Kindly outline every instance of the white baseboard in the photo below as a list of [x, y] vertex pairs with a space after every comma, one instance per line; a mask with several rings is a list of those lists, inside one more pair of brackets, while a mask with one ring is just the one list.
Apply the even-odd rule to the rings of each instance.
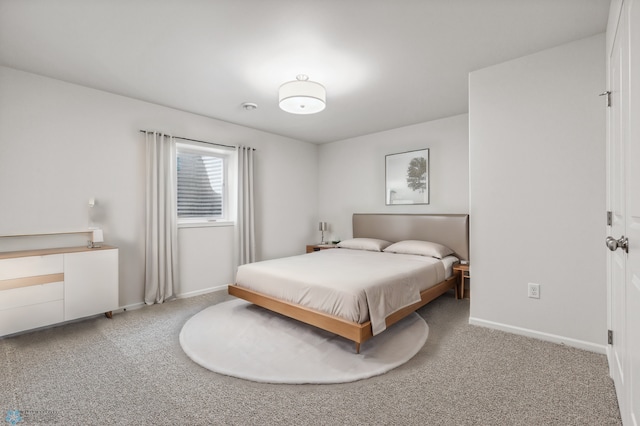
[[[193, 297], [217, 291], [226, 290], [228, 286], [224, 285], [222, 286], [218, 286], [185, 293], [177, 294], [175, 298], [180, 299]], [[139, 309], [148, 306], [143, 302], [138, 302], [130, 305], [122, 306], [112, 311], [115, 313], [120, 313], [126, 311]]]
[[589, 342], [579, 340], [556, 335], [533, 330], [504, 324], [472, 317], [469, 317], [469, 324], [508, 332], [514, 334], [521, 335], [555, 343], [561, 344], [601, 354], [607, 355], [608, 345], [600, 345]]
[[133, 310], [139, 309], [146, 306], [147, 305], [143, 302], [140, 302], [128, 305], [119, 307], [119, 308], [114, 310], [113, 312], [116, 313], [120, 313], [124, 311]]
[[197, 296], [217, 291], [225, 290], [227, 289], [227, 285], [221, 285], [223, 286], [218, 286], [199, 290], [185, 293], [177, 294], [176, 297], [178, 299], [188, 298]]

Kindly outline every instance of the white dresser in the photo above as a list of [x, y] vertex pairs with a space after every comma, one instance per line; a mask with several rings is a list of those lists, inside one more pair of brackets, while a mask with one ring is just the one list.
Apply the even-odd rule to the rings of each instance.
[[109, 318], [112, 311], [117, 308], [119, 303], [118, 288], [118, 249], [109, 245], [98, 248], [77, 247], [8, 252], [0, 253], [0, 336], [97, 314], [106, 313]]

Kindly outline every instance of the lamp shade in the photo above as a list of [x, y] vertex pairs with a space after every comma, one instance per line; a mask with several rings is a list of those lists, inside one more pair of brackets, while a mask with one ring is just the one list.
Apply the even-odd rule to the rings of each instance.
[[102, 229], [93, 229], [92, 232], [92, 242], [95, 243], [100, 243], [104, 242], [103, 232]]
[[281, 85], [279, 91], [279, 105], [281, 109], [287, 112], [295, 114], [312, 114], [317, 113], [325, 109], [326, 105], [326, 91], [323, 85], [316, 82], [308, 81], [307, 75], [298, 75], [297, 80], [288, 82]]
[[327, 231], [327, 222], [319, 222], [319, 228], [317, 228], [321, 231]]

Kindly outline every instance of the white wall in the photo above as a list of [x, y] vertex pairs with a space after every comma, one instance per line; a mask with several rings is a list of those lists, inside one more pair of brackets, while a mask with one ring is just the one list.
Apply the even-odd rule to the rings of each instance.
[[[468, 213], [468, 181], [468, 116], [464, 114], [456, 116], [322, 145], [319, 148], [319, 220], [328, 221], [330, 229], [327, 235], [344, 239], [352, 237], [352, 213]], [[414, 150], [430, 148], [430, 205], [385, 205], [385, 155]], [[320, 234], [316, 231], [314, 242], [320, 241]]]
[[[88, 226], [88, 198], [95, 197], [103, 214], [106, 243], [120, 247], [120, 302], [123, 307], [143, 301], [144, 253], [144, 144], [139, 129], [159, 130], [185, 137], [229, 144], [245, 144], [257, 148], [256, 170], [257, 254], [260, 259], [303, 253], [305, 244], [316, 235], [311, 228], [317, 213], [317, 149], [315, 145], [140, 101], [7, 68], [0, 68], [0, 235], [84, 229]], [[179, 232], [181, 283], [178, 294], [195, 293], [232, 282], [235, 274], [233, 267], [233, 227], [212, 227], [208, 228], [181, 228]], [[15, 249], [23, 246], [53, 244], [50, 240], [36, 239], [0, 239], [0, 250]]]
[[[471, 323], [494, 327], [603, 352], [606, 344], [605, 215], [605, 101], [597, 95], [605, 89], [605, 35], [598, 35], [474, 72], [470, 76], [470, 231], [471, 253]], [[527, 298], [527, 283], [540, 283], [542, 297], [538, 300]]]

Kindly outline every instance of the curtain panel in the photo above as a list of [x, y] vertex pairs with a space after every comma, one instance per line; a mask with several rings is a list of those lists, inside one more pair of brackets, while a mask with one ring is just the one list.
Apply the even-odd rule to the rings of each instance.
[[162, 303], [174, 297], [174, 290], [177, 286], [178, 274], [177, 239], [176, 158], [175, 141], [172, 136], [155, 132], [145, 132], [147, 161], [146, 162], [146, 222], [145, 245], [145, 292], [144, 299], [146, 304]]
[[236, 147], [237, 157], [237, 169], [238, 175], [237, 180], [238, 184], [237, 205], [238, 264], [240, 265], [255, 262], [255, 240], [254, 217], [254, 152], [253, 148], [242, 146]]

